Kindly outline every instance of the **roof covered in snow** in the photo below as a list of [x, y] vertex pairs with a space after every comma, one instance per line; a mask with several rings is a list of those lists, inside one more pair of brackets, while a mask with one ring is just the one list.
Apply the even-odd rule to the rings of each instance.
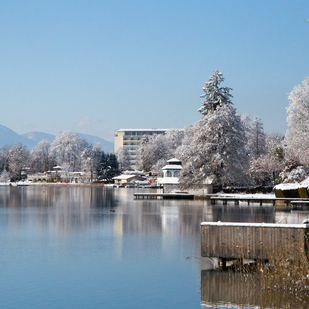
[[298, 189], [300, 184], [298, 183], [283, 183], [276, 185], [274, 188], [274, 189], [279, 190], [296, 190]]
[[183, 169], [182, 165], [167, 165], [163, 167], [162, 170], [179, 170]]
[[138, 177], [135, 175], [121, 175], [114, 177], [111, 179], [118, 180], [124, 179], [125, 180], [130, 179], [134, 177]]

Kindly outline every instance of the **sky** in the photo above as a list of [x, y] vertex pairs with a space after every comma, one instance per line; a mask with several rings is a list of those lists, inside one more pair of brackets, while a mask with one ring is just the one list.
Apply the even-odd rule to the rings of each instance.
[[265, 132], [286, 133], [286, 108], [289, 104], [288, 94], [309, 75], [309, 1], [261, 0], [257, 1], [239, 0], [121, 0], [28, 0], [0, 0], [0, 124], [8, 127], [19, 134], [36, 131], [54, 134], [66, 130], [99, 136], [112, 142], [115, 129], [171, 128], [183, 128], [192, 124], [202, 117], [197, 111], [202, 102], [201, 95], [204, 84], [217, 68], [226, 79], [221, 85], [232, 88], [234, 106], [241, 114], [248, 113], [252, 119], [256, 116], [261, 117]]

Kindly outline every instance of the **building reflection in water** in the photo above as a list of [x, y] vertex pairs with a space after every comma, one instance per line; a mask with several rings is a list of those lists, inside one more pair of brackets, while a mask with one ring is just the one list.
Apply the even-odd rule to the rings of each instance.
[[[197, 259], [191, 259], [198, 278], [201, 274], [201, 292], [202, 302], [204, 306], [220, 307], [222, 303], [239, 305], [248, 303], [250, 306], [271, 307], [271, 301], [280, 308], [281, 294], [262, 294], [257, 278], [252, 275], [249, 283], [241, 275], [214, 271], [201, 271], [212, 267], [208, 259], [201, 258], [200, 229], [200, 223], [204, 221], [247, 222], [276, 222], [288, 214], [288, 223], [300, 223], [308, 217], [308, 212], [276, 212], [273, 206], [217, 205], [210, 205], [209, 201], [169, 200], [134, 200], [133, 195], [136, 189], [91, 187], [49, 186], [30, 186], [28, 187], [6, 187], [0, 188], [0, 226], [4, 236], [7, 231], [11, 232], [13, 236], [26, 233], [36, 238], [52, 240], [51, 244], [57, 243], [56, 248], [70, 244], [79, 246], [93, 242], [94, 247], [85, 245], [85, 249], [80, 251], [96, 248], [95, 254], [108, 254], [113, 251], [112, 257], [123, 261], [126, 254], [136, 260], [137, 254], [145, 256], [148, 260], [149, 254], [158, 255], [171, 260], [182, 259], [186, 264], [186, 258], [189, 254]], [[295, 306], [290, 307], [304, 308], [296, 300], [284, 298], [282, 302], [294, 302]]]
[[[106, 233], [115, 238], [115, 248], [120, 258], [123, 251], [123, 237], [132, 235], [151, 236], [159, 236], [163, 250], [170, 250], [170, 244], [176, 241], [181, 247], [183, 237], [190, 237], [194, 249], [192, 254], [196, 257], [200, 257], [200, 223], [204, 221], [247, 222], [266, 222], [270, 223], [278, 221], [277, 217], [285, 216], [286, 212], [277, 214], [273, 206], [258, 206], [210, 205], [209, 201], [171, 200], [134, 200], [133, 194], [137, 189], [90, 187], [51, 186], [30, 186], [28, 187], [6, 187], [0, 188], [0, 224], [6, 225], [10, 224], [20, 228], [26, 224], [35, 228], [63, 235], [71, 235], [89, 230], [98, 231], [102, 234]], [[288, 223], [296, 223], [307, 218], [308, 213], [300, 214], [296, 212], [289, 214]]]

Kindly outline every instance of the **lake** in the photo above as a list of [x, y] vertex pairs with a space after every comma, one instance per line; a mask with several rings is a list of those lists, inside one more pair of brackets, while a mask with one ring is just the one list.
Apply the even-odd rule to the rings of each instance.
[[[99, 187], [37, 186], [26, 187], [0, 187], [0, 308], [172, 308], [228, 308], [235, 308], [239, 304], [235, 299], [224, 297], [214, 291], [214, 295], [203, 295], [202, 284], [214, 284], [226, 281], [222, 273], [211, 271], [212, 265], [208, 258], [200, 258], [200, 222], [206, 221], [269, 222], [276, 222], [285, 216], [286, 212], [275, 212], [272, 206], [258, 206], [210, 205], [208, 201], [170, 200], [134, 200], [133, 192], [151, 192], [148, 189], [105, 188]], [[292, 212], [288, 218], [288, 223], [300, 223], [309, 216], [307, 212]]]

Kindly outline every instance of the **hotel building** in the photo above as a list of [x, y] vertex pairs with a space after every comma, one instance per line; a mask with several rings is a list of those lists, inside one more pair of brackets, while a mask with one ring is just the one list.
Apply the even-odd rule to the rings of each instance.
[[159, 134], [165, 134], [165, 132], [169, 130], [165, 129], [118, 129], [120, 130], [115, 130], [114, 141], [114, 151], [116, 152], [120, 147], [128, 149], [130, 160], [130, 161], [132, 168], [136, 168], [135, 164], [136, 162], [136, 152], [139, 145], [143, 139], [147, 136], [149, 136]]

